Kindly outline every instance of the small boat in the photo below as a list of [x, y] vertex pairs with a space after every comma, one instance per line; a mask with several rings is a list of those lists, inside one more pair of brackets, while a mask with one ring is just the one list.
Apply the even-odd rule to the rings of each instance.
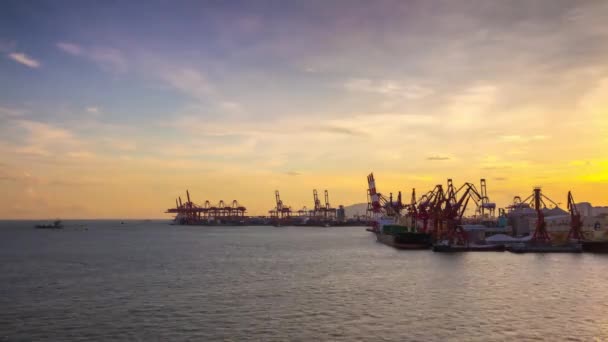
[[35, 228], [40, 229], [61, 229], [65, 226], [63, 226], [61, 221], [59, 220], [57, 220], [52, 223], [54, 224], [39, 224], [35, 226]]

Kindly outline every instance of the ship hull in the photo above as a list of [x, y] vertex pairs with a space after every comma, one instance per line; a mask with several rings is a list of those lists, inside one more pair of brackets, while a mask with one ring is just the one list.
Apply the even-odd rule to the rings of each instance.
[[581, 244], [555, 245], [549, 245], [524, 244], [520, 245], [514, 245], [510, 246], [507, 250], [513, 253], [579, 253], [583, 251]]
[[403, 233], [395, 235], [380, 233], [376, 233], [377, 241], [389, 246], [393, 247], [397, 249], [413, 250], [428, 249], [431, 247], [431, 240], [429, 234], [421, 233]]
[[599, 253], [608, 253], [608, 241], [583, 241], [582, 244], [582, 250], [586, 252]]
[[449, 253], [460, 252], [501, 252], [505, 251], [505, 245], [488, 245], [466, 246], [461, 246], [439, 245], [433, 245], [433, 252], [445, 252]]

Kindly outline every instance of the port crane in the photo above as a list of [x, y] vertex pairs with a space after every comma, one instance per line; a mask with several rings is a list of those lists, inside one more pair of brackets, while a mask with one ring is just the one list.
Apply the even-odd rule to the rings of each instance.
[[275, 190], [275, 195], [276, 207], [269, 211], [272, 217], [279, 218], [290, 218], [291, 216], [291, 207], [284, 205], [281, 199], [280, 198], [280, 194], [278, 190]]
[[443, 214], [446, 221], [447, 235], [448, 240], [453, 244], [457, 244], [462, 245], [467, 243], [467, 236], [462, 226], [462, 219], [468, 205], [471, 200], [478, 204], [482, 201], [482, 197], [473, 184], [467, 182], [455, 191], [451, 180], [448, 180], [448, 191]]
[[[184, 205], [186, 220], [189, 223], [193, 223], [195, 222], [197, 218], [197, 214], [195, 210], [192, 210], [196, 207], [194, 204], [191, 200], [188, 189], [187, 191], [186, 189], [187, 201]], [[180, 201], [181, 203], [181, 198]]]
[[224, 201], [222, 200], [220, 200], [217, 206], [217, 215], [220, 216], [220, 217], [225, 215], [226, 213], [226, 206]]
[[334, 218], [336, 215], [336, 210], [335, 208], [331, 208], [329, 200], [329, 195], [328, 190], [324, 190], [325, 207], [323, 209], [325, 219], [332, 218]]
[[367, 201], [366, 216], [368, 220], [371, 220], [374, 215], [374, 211], [371, 197], [370, 190], [368, 187], [367, 192]]
[[318, 197], [318, 193], [316, 189], [313, 189], [313, 193], [314, 207], [311, 216], [316, 217], [320, 215], [321, 209], [321, 202]]
[[583, 221], [579, 212], [577, 208], [573, 196], [570, 190], [568, 193], [568, 209], [571, 217], [571, 221], [570, 223], [571, 227], [568, 234], [568, 240], [575, 240], [580, 242], [584, 237], [582, 231]]
[[551, 204], [557, 209], [558, 204], [543, 194], [540, 187], [535, 187], [532, 194], [522, 200], [520, 196], [515, 196], [512, 205], [507, 207], [512, 210], [519, 209], [532, 208], [536, 211], [537, 215], [536, 227], [532, 237], [532, 241], [538, 243], [550, 243], [551, 240], [546, 228], [546, 223], [543, 209], [547, 209], [547, 203]]
[[233, 200], [232, 203], [231, 210], [232, 214], [233, 214], [238, 217], [244, 217], [246, 211], [246, 207], [245, 207], [238, 202], [237, 200]]
[[[417, 209], [417, 219], [422, 221], [422, 232], [434, 231], [432, 233], [437, 233], [441, 228], [441, 207], [445, 198], [442, 184], [437, 184], [434, 189], [423, 195], [421, 197], [418, 202]], [[433, 225], [432, 230], [429, 226], [429, 221], [432, 217], [433, 221]]]
[[211, 219], [215, 218], [228, 219], [242, 218], [245, 217], [246, 208], [236, 200], [234, 200], [229, 204], [221, 200], [217, 204], [213, 204], [208, 200], [205, 201], [203, 205], [198, 205], [193, 202], [191, 198], [188, 190], [186, 190], [186, 200], [184, 203], [179, 195], [176, 199], [176, 207], [168, 209], [165, 213], [172, 213], [176, 214], [176, 221], [178, 221], [182, 224], [197, 224], [204, 223], [204, 219]]
[[493, 218], [495, 215], [496, 204], [491, 202], [490, 201], [487, 192], [487, 187], [486, 180], [482, 178], [480, 181], [480, 192], [481, 202], [478, 208], [477, 212], [481, 215], [482, 218], [485, 218], [485, 210], [488, 210], [490, 218]]
[[[422, 223], [422, 231], [426, 232], [431, 231], [437, 239], [447, 238], [452, 243], [462, 244], [466, 242], [466, 234], [461, 226], [463, 217], [467, 209], [468, 205], [471, 201], [475, 203], [477, 212], [482, 210], [480, 208], [485, 201], [473, 183], [465, 183], [457, 189], [452, 179], [448, 179], [445, 191], [441, 184], [436, 185], [434, 189], [423, 195], [416, 204], [415, 198], [411, 201], [415, 209], [416, 218]], [[489, 204], [486, 208], [490, 208]]]
[[544, 214], [542, 210], [541, 203], [543, 204], [543, 207], [547, 207], [543, 200], [543, 196], [539, 187], [536, 188], [534, 188], [533, 199], [534, 203], [534, 207], [537, 212], [537, 219], [536, 228], [532, 238], [533, 241], [543, 243], [549, 243], [551, 240], [549, 235], [546, 229], [546, 222], [544, 218]]
[[376, 191], [375, 180], [372, 172], [368, 177], [369, 195], [371, 199], [372, 209], [374, 213], [381, 213], [384, 211], [387, 215], [392, 216], [399, 216], [401, 212], [405, 207], [402, 202], [401, 192], [398, 193], [397, 201], [393, 201], [393, 196], [391, 192], [388, 199], [380, 193]]
[[411, 198], [409, 206], [407, 206], [408, 213], [410, 217], [411, 221], [410, 223], [410, 227], [415, 228], [417, 228], [417, 222], [418, 214], [416, 196], [416, 192], [415, 188], [412, 188], [412, 191]]

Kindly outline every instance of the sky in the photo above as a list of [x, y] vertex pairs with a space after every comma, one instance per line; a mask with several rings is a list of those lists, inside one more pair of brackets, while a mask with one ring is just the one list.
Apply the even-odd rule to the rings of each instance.
[[331, 205], [366, 202], [367, 175], [374, 171], [378, 191], [385, 193], [403, 191], [407, 199], [413, 187], [421, 194], [450, 178], [457, 184], [487, 179], [489, 198], [500, 206], [509, 205], [514, 195], [527, 196], [535, 186], [542, 186], [544, 194], [565, 206], [568, 190], [572, 190], [576, 201], [608, 206], [608, 24], [608, 1], [459, 1], [87, 1], [6, 1], [0, 3], [0, 219], [87, 218], [170, 218], [165, 212], [188, 189], [195, 203], [239, 200], [252, 216], [264, 214], [274, 206], [274, 190], [280, 190], [283, 202], [296, 210], [313, 204], [312, 189], [329, 190]]

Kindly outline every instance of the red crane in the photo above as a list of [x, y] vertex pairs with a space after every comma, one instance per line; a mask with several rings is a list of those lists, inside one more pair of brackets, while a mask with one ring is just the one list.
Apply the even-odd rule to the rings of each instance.
[[579, 241], [583, 239], [583, 235], [582, 231], [583, 221], [579, 212], [575, 204], [571, 191], [568, 191], [568, 209], [570, 213], [571, 219], [570, 223], [571, 227], [569, 231], [568, 238], [570, 240], [574, 240]]
[[382, 209], [382, 206], [380, 202], [380, 198], [381, 194], [376, 192], [375, 180], [374, 177], [373, 173], [372, 173], [367, 177], [368, 181], [368, 188], [370, 199], [371, 199], [372, 209], [374, 213], [381, 213]]
[[[541, 193], [540, 187], [534, 188], [533, 198], [534, 204], [534, 208], [537, 213], [537, 217], [536, 228], [531, 241], [545, 243], [550, 243], [551, 239], [546, 229], [546, 223], [544, 218], [544, 214], [542, 210], [546, 206], [543, 200], [543, 196]], [[543, 207], [540, 207], [542, 203]]]
[[[443, 203], [445, 196], [442, 185], [438, 184], [433, 190], [422, 196], [418, 202], [417, 211], [417, 218], [422, 221], [423, 226], [421, 231], [425, 232], [432, 231], [437, 234], [441, 227], [441, 206]], [[431, 217], [433, 221], [432, 229], [428, 224]]]
[[372, 209], [374, 213], [384, 213], [390, 216], [399, 216], [401, 212], [405, 207], [402, 202], [401, 192], [398, 192], [397, 201], [393, 201], [392, 193], [389, 194], [389, 198], [387, 198], [380, 193], [376, 191], [375, 179], [372, 172], [368, 177], [369, 195], [371, 199]]
[[276, 190], [275, 193], [276, 206], [275, 210], [270, 210], [271, 214], [274, 212], [272, 211], [276, 212], [276, 216], [282, 218], [287, 218], [291, 217], [291, 209], [289, 206], [285, 206], [280, 198], [280, 195], [278, 190]]
[[512, 209], [510, 210], [529, 208], [534, 208], [537, 214], [537, 218], [535, 230], [533, 234], [532, 241], [538, 243], [550, 243], [551, 241], [550, 237], [546, 229], [546, 223], [543, 211], [547, 206], [546, 202], [553, 204], [556, 208], [559, 205], [543, 194], [540, 187], [536, 187], [531, 195], [522, 200], [520, 196], [515, 196], [513, 204], [507, 208]]
[[[447, 237], [450, 242], [454, 244], [466, 244], [468, 240], [466, 233], [462, 227], [462, 218], [467, 208], [469, 201], [472, 200], [478, 204], [481, 200], [481, 196], [473, 184], [469, 183], [465, 183], [458, 190], [449, 192], [444, 211], [444, 218], [446, 219], [447, 231]], [[461, 194], [459, 199], [457, 194]]]

